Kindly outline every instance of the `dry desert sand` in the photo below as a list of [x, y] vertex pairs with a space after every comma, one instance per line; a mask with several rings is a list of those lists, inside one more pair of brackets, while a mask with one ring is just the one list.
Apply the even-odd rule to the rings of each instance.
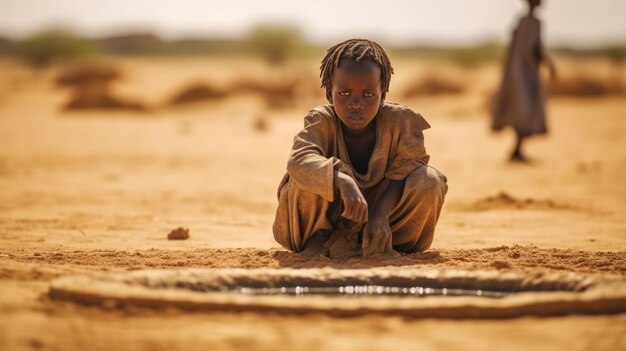
[[[497, 85], [499, 67], [491, 63], [470, 69], [421, 60], [397, 59], [389, 99], [407, 104], [426, 117], [433, 127], [425, 133], [432, 164], [448, 176], [450, 188], [432, 248], [423, 254], [339, 260], [305, 259], [276, 246], [271, 231], [276, 202], [275, 189], [282, 176], [293, 135], [299, 130], [306, 109], [323, 102], [315, 89], [317, 61], [301, 62], [279, 71], [247, 58], [179, 58], [118, 58], [111, 61], [125, 73], [112, 87], [116, 94], [140, 101], [150, 107], [145, 111], [62, 111], [70, 91], [53, 86], [59, 67], [35, 72], [7, 58], [0, 62], [0, 350], [378, 350], [626, 350], [626, 314], [512, 318], [503, 320], [443, 319], [369, 315], [345, 318], [316, 313], [299, 315], [264, 312], [208, 312], [163, 308], [88, 306], [48, 298], [50, 281], [68, 275], [148, 269], [227, 268], [420, 268], [491, 270], [523, 274], [577, 272], [623, 280], [626, 273], [626, 102], [625, 95], [588, 98], [557, 97], [548, 102], [550, 134], [528, 142], [529, 166], [504, 162], [513, 135], [490, 133], [487, 127], [486, 98]], [[214, 101], [173, 107], [165, 104], [183, 85], [204, 80], [226, 85], [240, 77], [253, 77], [262, 81], [282, 75], [295, 75], [309, 79], [313, 87], [292, 105], [269, 110], [258, 94], [245, 93]], [[404, 99], [400, 92], [426, 72], [456, 79], [464, 88], [462, 93]], [[626, 80], [626, 70], [601, 60], [578, 61], [561, 59], [563, 75], [579, 71]], [[189, 228], [189, 240], [167, 240], [167, 234], [177, 227]]]

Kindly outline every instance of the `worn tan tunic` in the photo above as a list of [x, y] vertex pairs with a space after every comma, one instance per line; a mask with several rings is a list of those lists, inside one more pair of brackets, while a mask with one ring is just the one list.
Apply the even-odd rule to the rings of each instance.
[[539, 72], [539, 66], [544, 58], [544, 49], [542, 45], [540, 33], [540, 22], [535, 16], [526, 16], [521, 19], [513, 34], [512, 42], [508, 48], [501, 85], [495, 97], [492, 113], [492, 130], [499, 130], [506, 126], [514, 128], [519, 135], [526, 136], [537, 134], [547, 133], [545, 111], [545, 96]]
[[393, 103], [384, 103], [375, 118], [376, 128], [376, 143], [365, 174], [358, 173], [351, 164], [343, 137], [340, 121], [331, 105], [320, 106], [310, 111], [304, 119], [304, 128], [295, 136], [285, 176], [279, 187], [279, 203], [273, 229], [275, 238], [283, 247], [296, 252], [300, 252], [311, 235], [321, 230], [333, 231], [340, 220], [341, 198], [334, 192], [334, 169], [340, 170], [355, 179], [370, 207], [385, 189], [389, 180], [406, 180], [404, 193], [390, 216], [394, 249], [405, 251], [425, 250], [430, 244], [435, 226], [447, 188], [445, 177], [435, 169], [427, 166], [429, 158], [424, 146], [423, 130], [430, 127], [423, 117], [405, 106]]

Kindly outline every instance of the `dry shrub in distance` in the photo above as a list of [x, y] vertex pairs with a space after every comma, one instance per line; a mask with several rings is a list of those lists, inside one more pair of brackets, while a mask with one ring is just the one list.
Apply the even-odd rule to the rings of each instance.
[[293, 81], [282, 81], [277, 84], [268, 85], [262, 93], [265, 100], [268, 108], [273, 109], [287, 108], [295, 106], [297, 99], [297, 82]]
[[234, 82], [230, 91], [234, 94], [241, 94], [248, 93], [257, 94], [265, 100], [267, 107], [271, 109], [291, 107], [295, 104], [298, 97], [298, 93], [299, 82], [294, 79], [285, 79], [268, 82], [261, 82], [257, 80], [246, 79], [242, 79]]
[[573, 77], [564, 78], [554, 81], [550, 81], [547, 86], [547, 92], [550, 96], [573, 97], [596, 97], [622, 95], [625, 91], [624, 87], [618, 79], [611, 79], [599, 77], [586, 76], [582, 75], [572, 76]]
[[[579, 76], [567, 77], [548, 81], [546, 85], [546, 94], [551, 97], [590, 98], [595, 98], [624, 95], [626, 90], [619, 79], [609, 79], [600, 77], [596, 77], [577, 75]], [[484, 107], [488, 110], [492, 107], [496, 96], [496, 92], [487, 95], [485, 99], [485, 103]]]
[[65, 105], [65, 109], [70, 110], [93, 109], [117, 109], [124, 110], [145, 111], [146, 107], [143, 103], [128, 99], [121, 98], [109, 95], [103, 95], [103, 96], [80, 93], [81, 94], [74, 94], [71, 100]]
[[98, 63], [91, 62], [89, 63], [82, 63], [69, 66], [62, 70], [55, 80], [55, 85], [62, 87], [72, 87], [97, 82], [101, 85], [106, 85], [115, 80], [121, 78], [121, 74], [118, 68], [110, 64]]
[[303, 39], [302, 34], [297, 26], [289, 25], [261, 24], [254, 28], [250, 33], [247, 39], [248, 44], [251, 49], [259, 54], [269, 63], [273, 65], [283, 65], [287, 59], [296, 54], [301, 46]]
[[215, 84], [201, 83], [190, 83], [182, 88], [170, 99], [169, 104], [174, 106], [203, 101], [207, 101], [223, 99], [235, 95], [239, 95], [250, 94], [260, 96], [265, 102], [267, 108], [272, 109], [288, 108], [297, 105], [298, 101], [311, 95], [311, 91], [310, 82], [303, 79], [288, 76], [280, 79], [275, 78], [270, 80], [256, 79], [248, 77], [236, 79], [229, 85], [225, 87], [216, 86]]
[[179, 90], [170, 100], [170, 105], [174, 106], [198, 102], [222, 99], [229, 95], [229, 93], [226, 89], [222, 89], [206, 83], [190, 83]]
[[145, 106], [140, 102], [115, 96], [111, 93], [110, 89], [111, 83], [121, 77], [120, 71], [114, 66], [110, 64], [91, 62], [85, 62], [69, 66], [62, 70], [55, 80], [56, 85], [60, 87], [64, 87], [72, 89], [72, 94], [70, 99], [64, 107], [66, 110], [85, 109], [124, 109], [141, 111], [145, 110]]
[[29, 37], [15, 42], [14, 53], [25, 62], [36, 68], [40, 68], [48, 66], [54, 63], [69, 61], [94, 54], [98, 51], [96, 45], [91, 41], [65, 29], [52, 28], [36, 33]]
[[424, 96], [431, 96], [451, 94], [460, 94], [465, 91], [465, 87], [459, 83], [442, 77], [431, 75], [429, 75], [420, 80], [416, 80], [411, 84], [406, 87], [402, 94], [403, 97], [407, 99]]

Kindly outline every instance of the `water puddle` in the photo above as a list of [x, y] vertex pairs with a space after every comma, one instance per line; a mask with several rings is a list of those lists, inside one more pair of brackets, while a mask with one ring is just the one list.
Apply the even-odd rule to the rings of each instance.
[[122, 308], [133, 306], [152, 308], [174, 307], [186, 310], [231, 312], [246, 311], [265, 313], [327, 313], [334, 316], [357, 316], [367, 314], [402, 316], [414, 318], [513, 318], [523, 316], [555, 316], [573, 314], [613, 314], [626, 312], [626, 281], [623, 277], [579, 274], [567, 272], [550, 273], [526, 271], [522, 272], [409, 269], [385, 267], [368, 269], [207, 269], [151, 270], [62, 277], [52, 282], [48, 294], [54, 300], [64, 300], [83, 304]]
[[336, 287], [313, 287], [303, 286], [271, 288], [241, 288], [232, 292], [247, 295], [307, 296], [316, 295], [328, 297], [361, 297], [365, 296], [392, 297], [416, 297], [439, 296], [464, 296], [494, 298], [501, 298], [511, 294], [513, 292], [496, 291], [477, 289], [465, 289], [418, 287], [395, 287], [376, 285], [347, 285]]

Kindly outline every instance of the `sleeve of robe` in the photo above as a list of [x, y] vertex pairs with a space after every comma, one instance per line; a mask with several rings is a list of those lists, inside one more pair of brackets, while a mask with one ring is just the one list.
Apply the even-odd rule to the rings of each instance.
[[328, 154], [327, 148], [329, 143], [331, 123], [322, 115], [316, 111], [310, 111], [305, 118], [304, 128], [295, 136], [287, 167], [287, 171], [289, 175], [299, 188], [306, 190], [319, 195], [330, 202], [334, 201], [334, 158], [324, 156]]
[[431, 127], [421, 115], [404, 106], [400, 106], [394, 114], [392, 120], [393, 126], [396, 136], [390, 157], [389, 165], [385, 173], [386, 178], [392, 180], [404, 180], [419, 166], [428, 164], [429, 158], [424, 145], [424, 141], [423, 130]]

